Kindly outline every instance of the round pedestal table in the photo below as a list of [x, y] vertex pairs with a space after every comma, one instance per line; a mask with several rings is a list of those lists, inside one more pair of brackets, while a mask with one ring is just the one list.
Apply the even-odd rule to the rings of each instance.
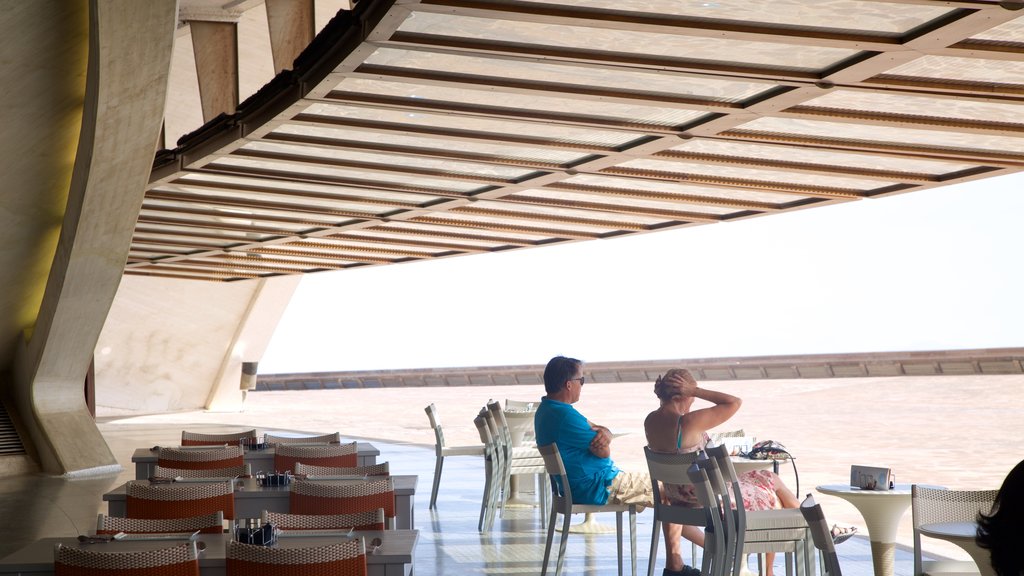
[[838, 497], [848, 501], [857, 508], [865, 521], [871, 546], [873, 566], [875, 576], [893, 576], [894, 568], [896, 534], [899, 522], [911, 503], [911, 484], [897, 484], [893, 490], [864, 490], [843, 484], [821, 485], [816, 488], [819, 493]]

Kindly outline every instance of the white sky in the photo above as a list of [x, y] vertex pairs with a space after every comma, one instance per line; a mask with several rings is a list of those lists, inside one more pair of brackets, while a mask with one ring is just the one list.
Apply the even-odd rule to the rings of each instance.
[[588, 362], [763, 355], [986, 348], [1024, 345], [1024, 260], [1021, 256], [1024, 228], [1017, 220], [1024, 214], [1024, 173], [937, 189], [744, 220], [620, 238], [304, 276], [259, 366], [260, 373], [412, 368], [545, 363], [552, 355], [567, 354]]

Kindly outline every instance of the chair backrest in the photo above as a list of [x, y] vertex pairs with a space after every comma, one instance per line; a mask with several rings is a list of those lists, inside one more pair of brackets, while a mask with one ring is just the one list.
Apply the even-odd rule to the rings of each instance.
[[506, 453], [507, 445], [504, 440], [501, 431], [501, 426], [496, 420], [495, 413], [486, 406], [480, 410], [479, 416], [483, 417], [489, 432], [494, 455], [497, 457], [497, 462], [499, 466], [504, 466], [507, 459], [508, 454]]
[[475, 417], [473, 421], [481, 441], [485, 448], [485, 456], [490, 456], [494, 448], [492, 436], [485, 417], [483, 413], [482, 413]]
[[509, 399], [505, 399], [505, 410], [534, 411], [538, 402], [532, 401], [522, 401]]
[[301, 463], [318, 466], [339, 467], [354, 467], [358, 465], [357, 442], [342, 444], [327, 444], [311, 446], [302, 446], [285, 444], [276, 446], [275, 450], [274, 465], [276, 471], [294, 471], [296, 463]]
[[187, 483], [151, 484], [147, 481], [128, 481], [126, 488], [126, 517], [133, 518], [164, 519], [193, 517], [221, 511], [225, 519], [234, 519], [234, 499], [233, 482], [227, 481]]
[[172, 533], [193, 532], [198, 530], [202, 533], [221, 533], [224, 529], [224, 515], [221, 510], [210, 514], [185, 518], [156, 519], [117, 517], [107, 516], [101, 513], [97, 519], [96, 534], [139, 533]]
[[511, 439], [505, 415], [500, 403], [494, 400], [489, 400], [486, 405], [486, 407], [491, 414], [497, 427], [497, 431], [501, 436], [502, 443], [506, 446], [511, 446]]
[[800, 510], [808, 526], [814, 544], [822, 558], [822, 564], [828, 576], [841, 576], [841, 570], [830, 528], [825, 518], [820, 504], [816, 503], [812, 495], [808, 494], [806, 498], [800, 503]]
[[203, 448], [160, 448], [157, 460], [157, 465], [167, 468], [192, 469], [207, 469], [231, 467], [244, 465], [244, 451], [242, 447], [237, 445]]
[[346, 514], [370, 511], [382, 508], [388, 523], [392, 524], [396, 516], [396, 508], [393, 479], [388, 478], [363, 482], [319, 481], [296, 480], [291, 483], [289, 511], [294, 514]]
[[154, 466], [152, 476], [158, 478], [187, 478], [191, 479], [206, 478], [230, 478], [247, 476], [251, 476], [251, 469], [250, 464], [244, 464], [241, 466], [234, 466], [223, 468], [197, 469], [177, 468], [168, 468], [158, 465]]
[[727, 503], [722, 501], [713, 485], [709, 472], [717, 474], [715, 461], [711, 459], [699, 459], [685, 469], [698, 501], [701, 505], [705, 524], [705, 549], [701, 573], [710, 576], [724, 576], [729, 573], [732, 564], [729, 560], [732, 556], [728, 547], [729, 538], [735, 533], [728, 529], [726, 524], [730, 515]]
[[56, 544], [54, 550], [54, 575], [59, 576], [106, 576], [148, 574], [160, 576], [199, 576], [199, 568], [196, 542], [190, 541], [171, 547], [153, 550], [120, 552], [99, 551], [91, 549], [84, 549]]
[[334, 433], [320, 435], [295, 437], [291, 436], [281, 436], [269, 434], [265, 434], [264, 439], [267, 444], [271, 445], [294, 444], [336, 444], [341, 442], [341, 436], [339, 431]]
[[249, 430], [233, 433], [210, 434], [186, 431], [184, 429], [181, 434], [181, 446], [202, 446], [237, 445], [244, 439], [255, 443], [258, 437], [255, 429]]
[[556, 443], [543, 446], [538, 446], [538, 450], [543, 458], [545, 469], [551, 480], [552, 502], [553, 509], [564, 514], [571, 514], [573, 503], [572, 493], [564, 466]]
[[662, 490], [664, 485], [677, 486], [688, 486], [692, 484], [687, 471], [688, 467], [695, 462], [698, 456], [697, 452], [680, 454], [656, 452], [645, 446], [644, 451], [647, 464], [652, 483], [655, 519], [672, 523], [705, 526], [705, 511], [700, 508], [693, 508], [680, 505], [673, 505], [667, 502]]
[[724, 559], [729, 565], [733, 576], [739, 576], [743, 566], [742, 562], [743, 558], [742, 552], [745, 543], [747, 522], [746, 511], [741, 482], [730, 457], [729, 451], [725, 445], [709, 446], [704, 451], [710, 461], [704, 465], [713, 491], [722, 502], [723, 518], [723, 526], [725, 531], [726, 549]]
[[262, 524], [271, 523], [279, 530], [309, 530], [313, 529], [328, 530], [385, 530], [384, 510], [381, 508], [372, 511], [344, 514], [301, 514], [283, 513], [263, 511], [261, 515]]
[[431, 402], [425, 409], [431, 427], [435, 435], [435, 448], [438, 453], [446, 446], [440, 418], [435, 405]]
[[326, 574], [335, 574], [341, 576], [364, 576], [367, 572], [365, 545], [361, 537], [318, 546], [301, 548], [280, 548], [247, 544], [232, 540], [227, 541], [225, 555], [226, 576], [243, 576], [272, 574], [276, 576], [304, 576]]
[[502, 417], [505, 421], [509, 434], [509, 440], [513, 446], [522, 445], [522, 442], [516, 442], [516, 437], [525, 440], [531, 440], [534, 436], [534, 419], [535, 413], [524, 411], [519, 412], [515, 411], [508, 412], [502, 411]]
[[998, 490], [950, 490], [939, 488], [931, 488], [914, 484], [911, 488], [911, 504], [914, 550], [914, 575], [922, 573], [921, 545], [919, 527], [923, 524], [946, 522], [972, 522], [977, 520], [979, 512], [989, 513], [995, 501]]
[[363, 466], [344, 467], [321, 466], [296, 462], [294, 471], [295, 475], [317, 476], [390, 476], [388, 461], [376, 464]]

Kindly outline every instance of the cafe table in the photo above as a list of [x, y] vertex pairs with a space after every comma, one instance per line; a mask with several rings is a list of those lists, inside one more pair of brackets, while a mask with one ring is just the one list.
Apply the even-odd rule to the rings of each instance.
[[[139, 540], [120, 540], [107, 543], [83, 544], [75, 537], [53, 537], [40, 539], [1, 559], [0, 564], [0, 575], [48, 576], [53, 574], [54, 546], [59, 543], [71, 547], [107, 552], [150, 550], [171, 547], [186, 541], [185, 537], [175, 540], [163, 536], [159, 539]], [[388, 530], [384, 531], [356, 531], [353, 536], [363, 538], [368, 548], [366, 557], [369, 576], [409, 576], [413, 574], [414, 554], [419, 534], [417, 530]], [[226, 543], [232, 536], [227, 533], [201, 534], [196, 537], [197, 542], [206, 545], [199, 555], [200, 576], [225, 576]], [[344, 537], [343, 535], [322, 536], [279, 537], [275, 547], [282, 548], [295, 548], [325, 545]], [[381, 544], [374, 552], [370, 552], [370, 542], [375, 538], [381, 538]]]
[[[133, 454], [131, 460], [135, 465], [135, 478], [139, 480], [149, 479], [153, 475], [152, 469], [157, 465], [158, 450], [150, 448], [137, 448]], [[243, 458], [245, 463], [250, 464], [253, 473], [260, 471], [269, 473], [274, 471], [274, 458], [275, 452], [274, 448], [267, 448], [262, 450], [255, 450], [245, 449]], [[381, 451], [370, 443], [357, 441], [357, 465], [363, 466], [376, 464], [376, 460]], [[212, 446], [208, 448], [216, 448]]]
[[894, 488], [889, 490], [865, 490], [845, 484], [820, 485], [816, 488], [819, 493], [838, 497], [848, 501], [857, 508], [865, 522], [871, 547], [873, 566], [875, 576], [894, 576], [895, 542], [899, 522], [911, 503], [911, 484], [896, 484]]
[[991, 564], [990, 551], [978, 546], [975, 539], [978, 526], [976, 522], [946, 522], [922, 524], [917, 528], [922, 535], [947, 541], [957, 545], [968, 553], [977, 565], [981, 576], [995, 576], [995, 572]]
[[[263, 510], [288, 513], [290, 508], [290, 486], [262, 486], [253, 478], [235, 479], [235, 518], [259, 518]], [[396, 509], [396, 529], [413, 529], [415, 525], [414, 512], [414, 498], [418, 475], [392, 475], [395, 489]], [[104, 501], [108, 502], [108, 516], [124, 517], [126, 513], [126, 483], [102, 495]], [[358, 483], [368, 481], [363, 479], [329, 480], [338, 483]]]

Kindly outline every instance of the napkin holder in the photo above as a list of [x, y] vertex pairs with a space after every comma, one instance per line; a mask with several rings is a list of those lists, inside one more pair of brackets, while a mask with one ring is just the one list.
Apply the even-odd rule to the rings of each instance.
[[894, 488], [894, 476], [889, 468], [852, 465], [851, 468], [850, 483], [851, 487], [863, 490], [869, 490], [882, 491]]
[[236, 541], [246, 544], [264, 546], [270, 546], [276, 543], [277, 538], [276, 529], [272, 523], [261, 524], [261, 519], [239, 519], [235, 521], [234, 530], [234, 537]]

